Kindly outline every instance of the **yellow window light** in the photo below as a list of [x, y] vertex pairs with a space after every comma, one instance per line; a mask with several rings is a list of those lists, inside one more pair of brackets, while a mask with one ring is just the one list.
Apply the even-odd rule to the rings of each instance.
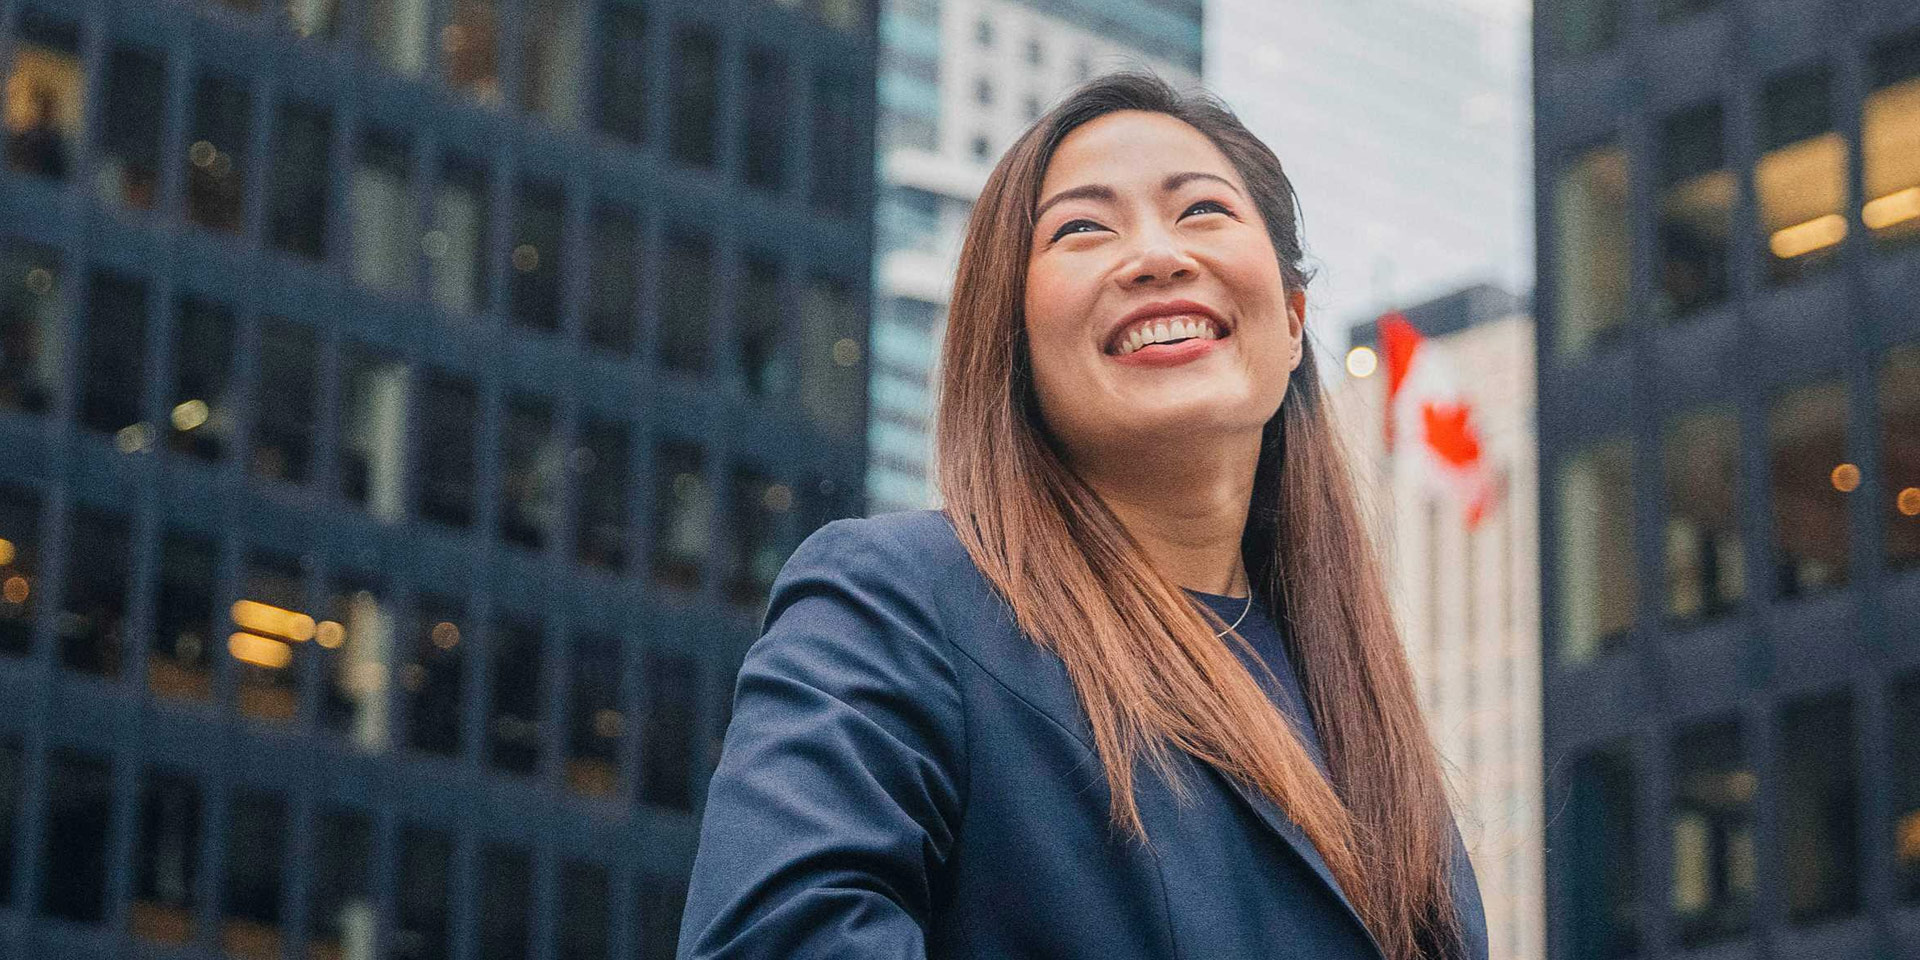
[[1839, 243], [1846, 236], [1847, 220], [1838, 214], [1829, 214], [1824, 216], [1776, 231], [1770, 238], [1770, 248], [1775, 256], [1781, 259], [1792, 259]]
[[1378, 356], [1376, 351], [1369, 347], [1363, 345], [1352, 348], [1348, 353], [1346, 359], [1346, 367], [1351, 376], [1358, 378], [1365, 378], [1370, 376], [1378, 370]]
[[1861, 480], [1861, 472], [1857, 465], [1850, 463], [1841, 463], [1832, 470], [1830, 478], [1833, 487], [1843, 493], [1851, 493], [1859, 487]]
[[210, 416], [210, 408], [204, 400], [190, 399], [175, 406], [171, 412], [171, 421], [176, 430], [183, 432], [195, 429], [205, 424]]
[[292, 651], [287, 644], [277, 640], [245, 632], [236, 632], [230, 635], [228, 647], [230, 654], [237, 660], [250, 664], [271, 669], [282, 669], [291, 663]]
[[1896, 509], [1904, 516], [1911, 517], [1920, 516], [1920, 487], [1908, 487], [1901, 490], [1896, 497]]
[[16, 546], [9, 540], [0, 537], [0, 566], [9, 565], [13, 563], [17, 555]]
[[233, 622], [244, 629], [263, 635], [301, 642], [313, 639], [316, 631], [316, 623], [310, 616], [252, 600], [242, 599], [233, 604], [231, 611]]
[[320, 646], [331, 649], [340, 648], [345, 642], [345, 631], [343, 625], [336, 621], [329, 620], [319, 622], [316, 626], [315, 640]]
[[15, 575], [6, 579], [0, 586], [0, 597], [9, 603], [17, 605], [24, 604], [29, 597], [31, 588], [29, 580], [25, 576]]
[[1880, 230], [1920, 216], [1920, 186], [1913, 186], [1870, 201], [1863, 208], [1863, 220], [1870, 229]]

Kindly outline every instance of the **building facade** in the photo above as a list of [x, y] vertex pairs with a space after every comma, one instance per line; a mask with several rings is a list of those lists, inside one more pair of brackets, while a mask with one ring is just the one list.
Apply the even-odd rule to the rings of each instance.
[[975, 198], [1000, 155], [1033, 120], [1076, 83], [1110, 70], [1145, 67], [1176, 83], [1192, 83], [1198, 76], [1201, 44], [1200, 0], [886, 0], [882, 15], [880, 195], [878, 200], [868, 496], [874, 512], [927, 507], [934, 499], [931, 470], [932, 379], [961, 238]]
[[793, 544], [826, 519], [862, 513], [876, 31], [871, 5], [849, 0], [701, 4], [668, 0], [8, 0], [0, 5], [5, 151], [0, 173], [0, 957], [670, 958], [682, 895], [739, 660], [757, 633], [766, 589]]
[[1905, 1], [1554, 0], [1539, 7], [1535, 45], [1542, 569], [1549, 952], [1555, 958], [1920, 956], [1920, 458], [1920, 9]]
[[[1386, 446], [1387, 371], [1357, 356], [1333, 392], [1344, 435], [1354, 449], [1362, 489], [1375, 492], [1370, 506], [1422, 706], [1456, 801], [1456, 816], [1477, 875], [1487, 916], [1491, 960], [1537, 960], [1542, 956], [1544, 927], [1540, 764], [1538, 575], [1532, 319], [1514, 297], [1499, 288], [1477, 285], [1401, 311], [1457, 374], [1472, 405], [1480, 446], [1498, 496], [1476, 524], [1468, 524], [1466, 504], [1422, 478], [1417, 463], [1394, 456]], [[1378, 332], [1370, 325], [1353, 327], [1356, 349], [1376, 350]]]

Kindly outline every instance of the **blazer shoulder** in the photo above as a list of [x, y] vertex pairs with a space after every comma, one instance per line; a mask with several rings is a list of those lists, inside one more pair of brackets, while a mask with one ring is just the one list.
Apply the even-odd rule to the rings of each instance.
[[806, 537], [781, 570], [781, 581], [800, 576], [836, 573], [861, 579], [941, 586], [960, 580], [982, 578], [945, 514], [936, 510], [918, 510], [831, 521]]

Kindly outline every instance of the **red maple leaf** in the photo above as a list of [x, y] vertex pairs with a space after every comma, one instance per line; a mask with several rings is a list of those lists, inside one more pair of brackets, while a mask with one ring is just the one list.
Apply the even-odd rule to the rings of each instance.
[[1466, 467], [1479, 461], [1481, 452], [1478, 437], [1469, 419], [1471, 410], [1466, 404], [1447, 404], [1425, 403], [1421, 408], [1428, 444], [1443, 461], [1455, 467]]

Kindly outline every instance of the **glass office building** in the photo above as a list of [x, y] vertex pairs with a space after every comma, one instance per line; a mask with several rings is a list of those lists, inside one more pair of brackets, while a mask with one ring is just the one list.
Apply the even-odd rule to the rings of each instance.
[[826, 519], [862, 513], [876, 36], [871, 4], [852, 0], [202, 0], [10, 0], [0, 4], [4, 161], [0, 166], [0, 957], [306, 957], [320, 960], [671, 957], [700, 812], [741, 655], [756, 635], [769, 582], [794, 544]]
[[1540, 416], [1546, 798], [1551, 958], [1920, 956], [1920, 10], [1909, 0], [1554, 0], [1540, 4], [1536, 28]]

